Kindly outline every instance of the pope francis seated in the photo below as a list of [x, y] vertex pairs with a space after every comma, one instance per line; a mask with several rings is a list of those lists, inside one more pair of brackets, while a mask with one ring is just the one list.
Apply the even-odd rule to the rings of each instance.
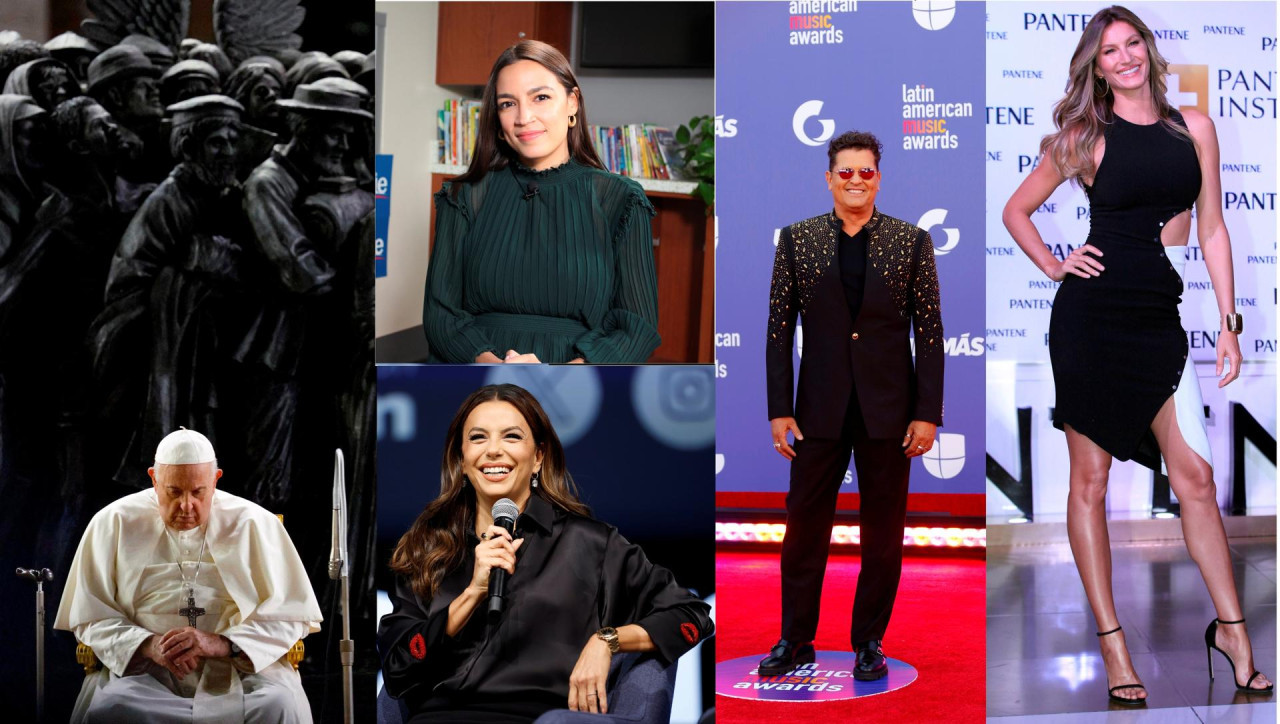
[[298, 675], [284, 657], [297, 640], [320, 629], [321, 613], [300, 558], [278, 518], [252, 502], [214, 488], [221, 475], [210, 440], [198, 432], [183, 429], [167, 435], [158, 446], [150, 476], [153, 488], [123, 497], [96, 513], [84, 533], [68, 576], [54, 627], [72, 631], [80, 642], [92, 648], [106, 668], [87, 677], [70, 721], [96, 724], [110, 722], [281, 723], [312, 722], [310, 709]]

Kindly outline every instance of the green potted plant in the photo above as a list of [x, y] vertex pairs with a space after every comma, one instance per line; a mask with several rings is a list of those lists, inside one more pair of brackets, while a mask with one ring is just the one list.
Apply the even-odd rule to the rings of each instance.
[[711, 115], [695, 116], [685, 125], [680, 125], [675, 132], [675, 138], [684, 168], [684, 172], [690, 180], [694, 180], [698, 183], [695, 193], [706, 203], [708, 215], [714, 200], [715, 154], [715, 143], [714, 120]]

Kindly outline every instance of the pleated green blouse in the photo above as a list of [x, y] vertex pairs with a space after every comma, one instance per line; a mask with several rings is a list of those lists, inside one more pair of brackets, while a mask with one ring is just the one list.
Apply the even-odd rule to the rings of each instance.
[[[478, 183], [463, 185], [455, 196], [449, 183], [436, 196], [436, 229], [425, 292], [424, 326], [433, 362], [470, 363], [487, 350], [502, 358], [508, 349], [535, 354], [542, 363], [561, 363], [580, 357], [589, 363], [644, 363], [661, 342], [657, 329], [657, 288], [650, 225], [655, 210], [636, 181], [573, 162], [537, 173], [519, 166], [486, 174]], [[530, 181], [537, 184], [537, 194], [526, 200]]]

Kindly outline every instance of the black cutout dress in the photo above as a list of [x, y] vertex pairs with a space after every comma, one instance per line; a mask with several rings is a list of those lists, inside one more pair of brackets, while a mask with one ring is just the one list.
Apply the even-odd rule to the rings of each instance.
[[[1101, 275], [1086, 279], [1069, 273], [1055, 296], [1048, 339], [1056, 392], [1055, 427], [1069, 425], [1119, 460], [1132, 459], [1157, 471], [1161, 470], [1160, 452], [1150, 428], [1157, 413], [1182, 384], [1196, 384], [1195, 377], [1184, 380], [1189, 346], [1177, 311], [1184, 283], [1160, 240], [1165, 223], [1192, 207], [1202, 185], [1199, 163], [1192, 141], [1164, 124], [1137, 125], [1115, 116], [1104, 132], [1105, 151], [1091, 187], [1085, 186], [1090, 202], [1090, 231], [1086, 241], [1103, 251]], [[1173, 113], [1173, 122], [1184, 126], [1182, 115]]]

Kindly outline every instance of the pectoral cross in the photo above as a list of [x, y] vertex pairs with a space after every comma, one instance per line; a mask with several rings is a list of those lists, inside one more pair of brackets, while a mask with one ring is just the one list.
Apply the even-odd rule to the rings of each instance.
[[196, 607], [193, 593], [189, 593], [186, 607], [179, 610], [179, 615], [187, 617], [190, 626], [197, 627], [197, 618], [206, 614], [206, 610], [202, 607]]

